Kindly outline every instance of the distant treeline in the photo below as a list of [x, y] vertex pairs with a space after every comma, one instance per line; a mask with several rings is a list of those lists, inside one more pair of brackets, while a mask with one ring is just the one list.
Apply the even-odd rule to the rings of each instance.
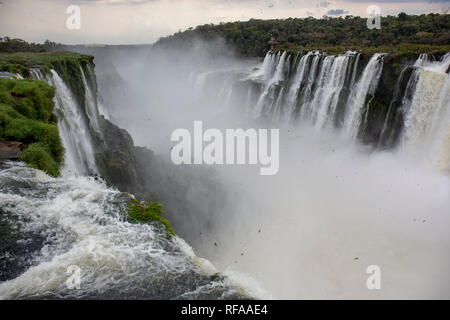
[[384, 46], [421, 45], [438, 46], [450, 44], [450, 14], [409, 15], [401, 13], [397, 16], [391, 16], [381, 17], [381, 29], [367, 29], [367, 18], [352, 16], [339, 17], [335, 18], [325, 17], [321, 19], [309, 18], [296, 18], [265, 20], [251, 19], [245, 22], [239, 22], [221, 23], [217, 25], [209, 24], [203, 25], [183, 31], [178, 32], [173, 35], [159, 39], [156, 45], [161, 46], [175, 44], [179, 46], [188, 46], [196, 39], [208, 40], [222, 36], [228, 43], [232, 44], [245, 56], [263, 56], [271, 46], [267, 43], [273, 35], [278, 42], [278, 47], [286, 48], [325, 47], [339, 46], [348, 47], [373, 47]]
[[11, 38], [6, 36], [4, 37], [0, 37], [0, 52], [14, 53], [15, 52], [45, 52], [58, 45], [57, 43], [46, 40], [43, 44], [29, 43], [21, 39], [15, 38]]

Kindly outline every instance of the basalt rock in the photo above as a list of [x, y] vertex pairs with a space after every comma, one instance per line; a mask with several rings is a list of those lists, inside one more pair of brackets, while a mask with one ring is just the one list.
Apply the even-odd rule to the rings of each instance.
[[24, 144], [21, 142], [16, 141], [12, 141], [0, 140], [0, 160], [17, 160], [19, 157], [20, 153], [24, 148]]

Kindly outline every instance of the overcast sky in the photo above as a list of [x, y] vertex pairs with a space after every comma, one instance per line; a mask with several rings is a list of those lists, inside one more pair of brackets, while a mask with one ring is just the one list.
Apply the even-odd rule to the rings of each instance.
[[[245, 21], [251, 18], [263, 19], [313, 16], [319, 18], [326, 14], [336, 16], [354, 15], [367, 16], [366, 10], [369, 5], [376, 5], [380, 7], [382, 15], [395, 15], [402, 11], [413, 14], [436, 12], [441, 13], [450, 8], [450, 0], [377, 0], [373, 1], [359, 0], [0, 0], [0, 35], [21, 38], [28, 41], [39, 42], [49, 39], [53, 41], [71, 44], [80, 43], [129, 44], [140, 43], [152, 43], [161, 37], [189, 27], [207, 23], [215, 23], [233, 21]], [[81, 28], [77, 30], [69, 30], [66, 26], [66, 21], [69, 16], [66, 12], [68, 5], [78, 5], [81, 10]]]

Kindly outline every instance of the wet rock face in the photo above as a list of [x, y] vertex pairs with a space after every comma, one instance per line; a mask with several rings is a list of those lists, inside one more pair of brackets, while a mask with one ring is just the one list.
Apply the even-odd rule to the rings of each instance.
[[97, 163], [100, 169], [102, 178], [104, 178], [109, 184], [114, 186], [123, 191], [131, 192], [135, 192], [138, 184], [138, 179], [135, 156], [134, 153], [134, 143], [129, 133], [125, 130], [118, 127], [102, 116], [101, 120], [103, 132], [103, 141], [99, 143], [96, 151]]
[[24, 144], [20, 142], [16, 141], [10, 141], [0, 140], [0, 160], [17, 160], [21, 151], [23, 150], [24, 146]]
[[[100, 175], [108, 184], [123, 192], [131, 193], [140, 200], [151, 200], [163, 203], [168, 218], [176, 233], [195, 246], [201, 241], [197, 236], [201, 231], [213, 228], [214, 221], [219, 221], [212, 216], [219, 213], [216, 207], [223, 207], [231, 200], [224, 196], [226, 192], [214, 177], [214, 173], [208, 168], [199, 168], [176, 166], [160, 155], [155, 155], [153, 151], [144, 147], [135, 146], [132, 138], [127, 131], [118, 127], [105, 118], [101, 116], [101, 125], [103, 132], [103, 140], [96, 144], [96, 157], [97, 165], [100, 171]], [[190, 195], [192, 188], [203, 191], [202, 201], [193, 201]]]

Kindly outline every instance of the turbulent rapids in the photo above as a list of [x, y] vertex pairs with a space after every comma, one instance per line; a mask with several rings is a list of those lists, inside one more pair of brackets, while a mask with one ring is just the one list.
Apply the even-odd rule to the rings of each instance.
[[[22, 163], [10, 162], [2, 163], [0, 174], [0, 228], [3, 244], [0, 253], [0, 298], [5, 299], [183, 299], [239, 299], [259, 296], [263, 292], [247, 276], [232, 272], [220, 274], [209, 261], [196, 256], [190, 246], [179, 237], [169, 237], [161, 225], [150, 224], [130, 224], [126, 218], [130, 195], [108, 187], [98, 176], [94, 152], [93, 135], [101, 134], [95, 89], [91, 87], [82, 69], [83, 82], [86, 92], [85, 105], [79, 105], [73, 93], [54, 69], [47, 75], [37, 69], [31, 69], [32, 76], [36, 79], [47, 81], [56, 88], [55, 111], [59, 120], [59, 129], [66, 152], [62, 178], [55, 179], [38, 170], [25, 167]], [[74, 267], [80, 271], [80, 284], [75, 289], [70, 287], [68, 280]]]
[[[12, 215], [14, 223], [8, 224], [6, 230], [14, 234], [16, 242], [12, 251], [3, 255], [2, 260], [14, 265], [9, 276], [17, 275], [17, 277], [0, 285], [0, 298], [91, 298], [112, 299], [116, 298], [137, 299], [159, 299], [238, 298], [242, 296], [242, 289], [235, 287], [231, 281], [219, 275], [208, 261], [196, 257], [189, 246], [180, 237], [169, 241], [165, 232], [156, 226], [128, 223], [125, 218], [128, 195], [108, 188], [104, 184], [88, 177], [55, 179], [33, 169], [14, 166], [0, 172], [1, 190], [0, 201], [3, 214]], [[79, 290], [73, 290], [66, 283], [70, 266], [80, 267], [82, 278]], [[25, 255], [17, 256], [21, 250], [27, 251]], [[27, 270], [19, 276], [20, 270]]]
[[[19, 163], [6, 163], [0, 173], [0, 226], [9, 239], [0, 252], [0, 298], [85, 298], [212, 299], [273, 297], [280, 298], [385, 298], [450, 297], [448, 276], [450, 239], [448, 235], [450, 196], [450, 53], [439, 57], [420, 55], [417, 60], [401, 64], [396, 78], [388, 52], [369, 55], [351, 51], [335, 56], [316, 51], [299, 53], [269, 52], [262, 61], [202, 61], [202, 56], [193, 58], [189, 54], [176, 60], [155, 50], [125, 63], [111, 53], [111, 63], [96, 68], [81, 69], [85, 98], [81, 102], [55, 69], [47, 73], [32, 68], [33, 77], [47, 82], [56, 88], [55, 107], [59, 131], [66, 152], [62, 178], [53, 178]], [[126, 207], [131, 195], [106, 185], [101, 176], [104, 165], [99, 159], [98, 149], [107, 146], [104, 118], [117, 120], [139, 143], [153, 149], [163, 157], [170, 152], [170, 131], [180, 127], [191, 127], [194, 120], [203, 120], [205, 125], [221, 128], [251, 127], [280, 128], [280, 171], [275, 177], [261, 177], [245, 167], [216, 166], [206, 173], [197, 168], [190, 173], [153, 163], [152, 192], [168, 202], [170, 220], [178, 236], [169, 239], [158, 224], [132, 224], [126, 221]], [[366, 267], [378, 264], [383, 272], [383, 290], [378, 292], [366, 290]], [[81, 269], [81, 288], [73, 291], [66, 284], [70, 265]], [[104, 89], [114, 80], [123, 86], [97, 100], [96, 80]], [[126, 149], [120, 144], [109, 156], [114, 157]], [[181, 192], [174, 185], [182, 186]]]

